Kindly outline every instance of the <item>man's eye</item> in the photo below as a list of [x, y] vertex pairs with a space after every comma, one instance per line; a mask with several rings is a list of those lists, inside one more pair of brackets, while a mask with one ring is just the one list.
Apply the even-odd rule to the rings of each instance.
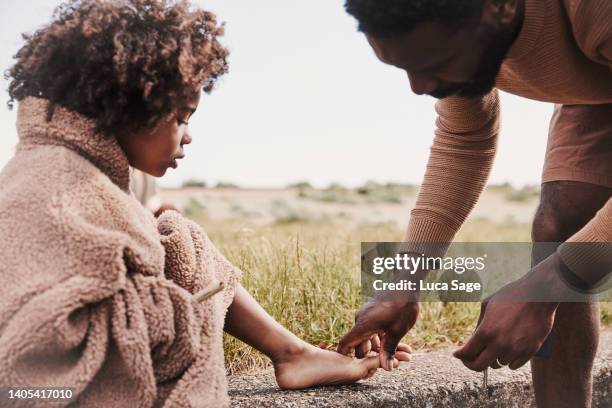
[[188, 122], [184, 120], [180, 119], [178, 119], [177, 122], [179, 125], [188, 125]]

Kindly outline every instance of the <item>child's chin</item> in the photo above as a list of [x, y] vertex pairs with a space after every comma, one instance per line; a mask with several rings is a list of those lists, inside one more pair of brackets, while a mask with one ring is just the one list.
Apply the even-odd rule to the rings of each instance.
[[154, 177], [158, 177], [157, 178], [164, 176], [168, 169], [168, 167], [164, 167], [162, 168], [149, 171], [146, 171], [146, 173]]

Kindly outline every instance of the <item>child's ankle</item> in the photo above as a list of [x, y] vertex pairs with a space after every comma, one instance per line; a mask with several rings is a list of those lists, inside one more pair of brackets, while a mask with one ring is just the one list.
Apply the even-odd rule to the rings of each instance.
[[304, 353], [308, 349], [308, 344], [303, 341], [297, 338], [296, 340], [280, 346], [269, 356], [272, 361], [274, 365], [287, 362]]

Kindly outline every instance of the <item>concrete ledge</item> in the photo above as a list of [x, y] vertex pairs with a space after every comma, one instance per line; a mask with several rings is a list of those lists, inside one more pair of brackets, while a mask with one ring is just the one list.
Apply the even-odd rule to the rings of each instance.
[[[277, 387], [271, 371], [253, 375], [241, 375], [229, 377], [229, 392], [233, 407], [417, 407], [421, 408], [450, 407], [522, 407], [535, 406], [530, 382], [530, 373], [528, 365], [514, 371], [507, 369], [489, 370], [489, 388], [486, 396], [481, 390], [482, 374], [469, 371], [456, 359], [451, 356], [451, 349], [427, 353], [415, 354], [413, 361], [389, 373], [382, 371], [368, 381], [348, 386], [323, 387], [297, 391], [280, 391]], [[593, 408], [612, 408], [612, 331], [607, 331], [602, 334], [594, 371], [594, 389]]]

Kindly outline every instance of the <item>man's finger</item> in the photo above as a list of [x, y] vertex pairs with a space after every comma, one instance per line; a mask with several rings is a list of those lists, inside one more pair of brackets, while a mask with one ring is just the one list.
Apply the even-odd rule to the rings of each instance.
[[499, 369], [503, 367], [503, 366], [497, 363], [498, 359], [496, 358], [490, 365], [491, 368], [494, 369]]
[[406, 344], [407, 343], [400, 342], [397, 347], [396, 350], [399, 351], [403, 351], [408, 353], [412, 353], [413, 351], [410, 345]]
[[372, 349], [370, 340], [369, 339], [360, 343], [355, 349], [355, 356], [358, 358], [362, 358], [368, 354], [371, 350]]
[[377, 331], [365, 331], [358, 326], [356, 326], [343, 336], [339, 343], [337, 351], [341, 354], [348, 355], [351, 349], [355, 349], [361, 343], [366, 340], [369, 340], [370, 336]]
[[400, 361], [409, 361], [412, 359], [411, 354], [403, 351], [399, 351], [399, 348], [395, 353], [395, 358]]
[[523, 356], [523, 357], [516, 359], [509, 364], [508, 367], [513, 370], [515, 370], [521, 367], [527, 363], [532, 357], [533, 356]]
[[482, 371], [491, 365], [496, 359], [498, 354], [497, 350], [491, 347], [487, 347], [476, 359], [471, 361], [467, 360], [463, 360], [463, 364], [468, 368], [474, 371]]
[[410, 361], [412, 357], [411, 356], [412, 350], [410, 346], [408, 344], [400, 342], [397, 347], [394, 356], [400, 361]]
[[376, 334], [372, 336], [371, 340], [372, 350], [378, 353], [379, 351], [380, 353], [380, 348], [381, 342], [379, 337], [378, 334]]
[[510, 362], [514, 361], [517, 357], [515, 355], [507, 352], [505, 353], [501, 352], [503, 353], [498, 353], [498, 354], [495, 359], [490, 366], [491, 368], [496, 369], [502, 368], [508, 366]]
[[480, 331], [477, 329], [475, 333], [471, 336], [467, 343], [453, 353], [453, 356], [464, 361], [474, 361], [483, 351], [486, 346], [486, 342]]

